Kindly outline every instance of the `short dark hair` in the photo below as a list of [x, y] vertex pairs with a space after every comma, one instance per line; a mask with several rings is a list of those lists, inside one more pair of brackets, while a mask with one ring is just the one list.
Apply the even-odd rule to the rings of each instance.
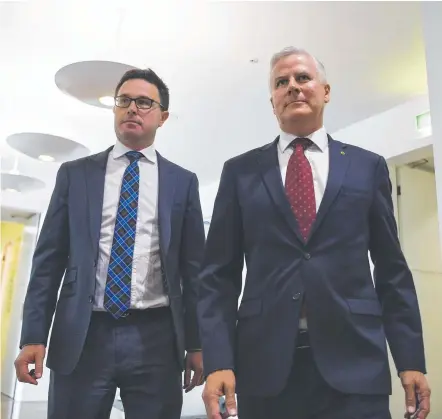
[[169, 90], [167, 86], [159, 76], [151, 69], [131, 69], [124, 74], [117, 85], [115, 92], [116, 97], [121, 87], [126, 81], [134, 79], [140, 79], [144, 80], [149, 83], [154, 85], [158, 88], [160, 99], [161, 104], [164, 110], [169, 110]]

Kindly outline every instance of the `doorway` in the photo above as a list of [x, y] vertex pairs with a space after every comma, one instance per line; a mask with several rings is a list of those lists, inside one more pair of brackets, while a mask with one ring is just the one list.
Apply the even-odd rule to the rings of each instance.
[[[427, 364], [428, 378], [432, 391], [431, 417], [442, 417], [442, 400], [439, 395], [442, 394], [442, 358], [439, 352], [442, 347], [442, 335], [440, 328], [442, 321], [442, 305], [439, 301], [442, 291], [442, 257], [439, 233], [438, 208], [437, 204], [435, 172], [432, 145], [409, 153], [389, 162], [400, 242], [406, 259], [413, 275], [419, 302], [424, 332], [424, 340]], [[402, 417], [404, 412], [405, 399], [403, 390], [397, 377], [394, 365], [390, 357], [393, 381], [393, 395], [391, 399], [391, 411], [393, 417]]]

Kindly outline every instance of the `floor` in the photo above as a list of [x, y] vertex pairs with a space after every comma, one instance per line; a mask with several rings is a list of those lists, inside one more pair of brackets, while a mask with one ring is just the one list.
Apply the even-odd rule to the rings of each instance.
[[[46, 419], [47, 411], [47, 404], [44, 402], [30, 402], [20, 403], [16, 402], [2, 394], [1, 397], [1, 419]], [[124, 419], [124, 414], [122, 410], [121, 402], [116, 401], [110, 419]], [[203, 419], [206, 417], [196, 415], [198, 416], [182, 416], [182, 419]]]
[[[1, 397], [1, 419], [46, 419], [47, 411], [47, 404], [44, 402], [27, 402], [23, 403], [15, 402], [11, 399], [2, 394]], [[120, 405], [115, 407], [119, 407], [112, 410], [111, 419], [124, 419], [124, 414], [122, 411]]]

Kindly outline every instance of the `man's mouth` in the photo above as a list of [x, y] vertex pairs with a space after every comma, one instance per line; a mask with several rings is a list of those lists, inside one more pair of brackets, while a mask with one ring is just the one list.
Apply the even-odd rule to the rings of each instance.
[[296, 101], [292, 101], [286, 104], [288, 105], [285, 106], [288, 106], [292, 104], [301, 103], [306, 103], [306, 101], [304, 100], [294, 100]]

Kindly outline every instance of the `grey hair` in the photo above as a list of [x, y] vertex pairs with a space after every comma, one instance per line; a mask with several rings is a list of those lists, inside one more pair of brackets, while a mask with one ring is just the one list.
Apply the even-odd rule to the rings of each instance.
[[283, 58], [293, 55], [303, 55], [311, 57], [314, 60], [321, 83], [327, 83], [327, 77], [325, 67], [317, 58], [304, 49], [291, 46], [289, 46], [274, 54], [270, 61], [270, 73], [277, 63], [279, 61]]

